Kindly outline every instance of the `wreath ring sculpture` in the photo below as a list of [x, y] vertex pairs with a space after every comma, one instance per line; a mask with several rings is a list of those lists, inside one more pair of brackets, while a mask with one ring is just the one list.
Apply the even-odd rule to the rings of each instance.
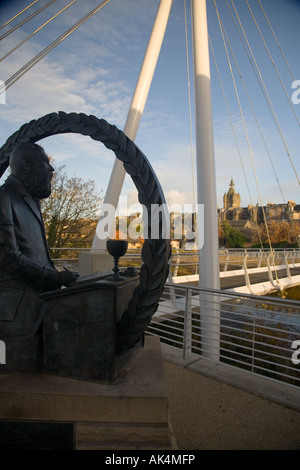
[[[148, 214], [148, 230], [151, 234], [151, 222], [150, 217], [152, 204], [165, 205], [163, 192], [155, 174], [148, 160], [135, 144], [121, 131], [115, 126], [102, 119], [82, 113], [66, 113], [61, 111], [57, 113], [51, 113], [25, 124], [16, 132], [8, 138], [6, 142], [0, 149], [0, 178], [9, 165], [9, 156], [14, 146], [19, 143], [36, 142], [44, 138], [63, 133], [75, 133], [90, 136], [93, 140], [102, 142], [107, 148], [113, 150], [117, 158], [122, 161], [126, 171], [131, 177], [137, 189], [139, 202], [146, 207]], [[161, 216], [160, 212], [160, 230], [158, 239], [146, 238], [142, 250], [142, 262], [139, 285], [135, 289], [132, 297], [117, 326], [117, 354], [120, 355], [135, 346], [142, 336], [158, 306], [159, 299], [168, 275], [170, 252], [170, 240], [162, 236]]]

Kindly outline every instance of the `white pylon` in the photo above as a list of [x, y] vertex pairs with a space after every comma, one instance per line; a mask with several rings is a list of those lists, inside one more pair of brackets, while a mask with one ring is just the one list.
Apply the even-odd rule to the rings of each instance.
[[[174, 0], [161, 0], [158, 10], [142, 66], [134, 94], [124, 128], [124, 132], [130, 139], [134, 141], [137, 133], [138, 128], [144, 109], [146, 101], [152, 80], [163, 41], [173, 1]], [[104, 200], [104, 204], [110, 204], [116, 209], [118, 204], [119, 198], [123, 185], [126, 172], [125, 171], [122, 162], [116, 159], [114, 165]], [[105, 250], [106, 246], [106, 241], [97, 237], [97, 229], [92, 246], [92, 250]], [[102, 215], [100, 211], [100, 219]]]
[[[197, 182], [198, 204], [204, 207], [203, 243], [199, 251], [199, 284], [201, 288], [220, 289], [218, 230], [216, 186], [215, 158], [214, 149], [211, 94], [211, 88], [207, 21], [206, 0], [191, 0], [191, 4], [193, 39], [193, 52], [195, 96], [195, 117], [196, 139], [197, 171]], [[205, 345], [202, 341], [202, 355], [215, 361], [219, 361], [220, 329], [220, 313], [217, 300], [212, 294], [200, 294], [200, 305], [202, 320], [205, 324]]]

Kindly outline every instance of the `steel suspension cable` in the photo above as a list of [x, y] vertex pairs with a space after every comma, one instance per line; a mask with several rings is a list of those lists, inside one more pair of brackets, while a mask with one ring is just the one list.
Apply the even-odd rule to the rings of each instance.
[[245, 1], [247, 5], [254, 22], [268, 54], [272, 64], [286, 96], [289, 103], [292, 109], [294, 115], [299, 126], [300, 122], [297, 115], [295, 111], [295, 107], [293, 105], [284, 85], [284, 84], [277, 68], [273, 58], [268, 47], [264, 38], [261, 31], [248, 2], [248, 0]]
[[249, 198], [252, 205], [252, 199], [245, 170], [237, 138], [230, 111], [228, 102], [223, 83], [219, 69], [216, 59], [211, 41], [209, 36], [209, 43], [217, 73], [221, 88], [226, 107], [229, 118], [230, 123], [238, 153], [246, 185], [248, 192]]
[[[273, 118], [285, 149], [296, 177], [298, 183], [300, 186], [300, 180], [296, 169], [290, 152], [282, 130], [275, 111], [273, 106], [265, 84], [258, 66], [253, 53], [246, 34], [242, 25], [241, 21], [234, 5], [233, 0], [231, 0], [234, 9], [246, 42], [250, 52], [251, 56], [250, 59], [249, 54], [239, 30], [230, 8], [228, 4], [227, 0], [225, 0], [228, 8], [233, 19], [235, 25], [244, 47], [247, 55], [259, 84], [264, 95], [268, 106]], [[253, 64], [255, 64], [256, 70], [255, 69]]]
[[260, 0], [258, 0], [258, 2], [264, 15], [267, 22], [274, 37], [278, 47], [281, 53], [289, 71], [294, 81], [295, 81], [295, 78], [293, 73], [288, 63], [284, 53], [280, 45], [275, 33], [273, 29], [262, 5]]
[[[241, 153], [237, 139], [237, 138], [230, 111], [228, 102], [223, 84], [223, 83], [219, 69], [216, 59], [211, 41], [209, 36], [209, 42], [214, 62], [218, 76], [222, 92], [230, 122], [236, 146], [240, 161], [248, 193], [250, 202], [253, 207], [253, 204], [249, 186], [248, 183]], [[260, 243], [262, 249], [263, 246], [258, 225], [257, 220], [255, 222]]]
[[40, 0], [36, 0], [34, 1], [25, 8], [22, 10], [9, 20], [4, 23], [4, 24], [0, 26], [0, 30], [6, 26], [15, 19], [28, 9], [33, 5], [39, 1]]
[[109, 2], [109, 0], [104, 0], [93, 9], [70, 28], [44, 49], [31, 60], [26, 64], [7, 80], [4, 84], [0, 86], [0, 95], [3, 93], [18, 80], [28, 71], [59, 44], [65, 39], [86, 21], [90, 18]]
[[283, 203], [286, 203], [286, 200], [283, 194], [283, 193], [271, 156], [265, 139], [257, 116], [251, 99], [248, 91], [243, 77], [238, 64], [230, 42], [223, 23], [222, 22], [220, 18], [222, 25], [223, 31], [225, 36], [232, 55], [234, 61], [239, 75], [245, 91], [247, 97], [254, 117], [259, 131], [267, 153], [273, 172], [278, 185], [279, 190], [281, 194], [283, 201]]
[[184, 0], [184, 6], [185, 28], [185, 36], [186, 48], [187, 70], [188, 94], [189, 108], [189, 117], [190, 135], [191, 157], [192, 179], [193, 204], [193, 210], [195, 214], [196, 209], [195, 202], [195, 198], [194, 177], [194, 171], [193, 152], [193, 148], [192, 127], [192, 123], [191, 102], [190, 84], [189, 69], [189, 61], [188, 44], [187, 25], [186, 4], [186, 0]]
[[32, 33], [23, 40], [20, 42], [13, 48], [3, 56], [0, 58], [0, 62], [4, 60], [6, 58], [12, 53], [16, 50], [28, 40], [32, 37], [44, 27], [57, 17], [68, 8], [78, 0], [72, 0], [72, 1], [57, 13], [44, 23]]
[[56, 1], [57, 0], [50, 0], [49, 2], [26, 18], [12, 28], [1, 36], [0, 35], [0, 40], [2, 40], [3, 39], [16, 30], [30, 20], [36, 16]]
[[[269, 229], [268, 229], [266, 217], [263, 205], [262, 198], [255, 165], [252, 151], [247, 130], [243, 113], [235, 80], [228, 51], [224, 35], [222, 24], [218, 10], [215, 0], [213, 0], [217, 15], [220, 29], [222, 37], [227, 59], [235, 91], [241, 117], [246, 139], [251, 161], [254, 174], [262, 211], [265, 225], [267, 234], [268, 241], [272, 255], [274, 250], [273, 250], [270, 237]], [[278, 281], [279, 283], [276, 269], [275, 270], [277, 283]], [[274, 261], [274, 255], [273, 258]]]

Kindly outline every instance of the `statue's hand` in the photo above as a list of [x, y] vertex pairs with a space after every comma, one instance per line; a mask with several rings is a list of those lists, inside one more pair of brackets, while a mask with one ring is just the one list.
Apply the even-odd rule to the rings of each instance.
[[77, 272], [70, 271], [64, 268], [64, 271], [59, 272], [60, 283], [65, 286], [69, 286], [72, 283], [76, 281], [79, 276], [79, 273]]

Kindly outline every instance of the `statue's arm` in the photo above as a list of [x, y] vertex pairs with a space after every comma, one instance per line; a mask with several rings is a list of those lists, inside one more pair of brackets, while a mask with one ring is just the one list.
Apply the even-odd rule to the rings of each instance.
[[0, 191], [0, 265], [13, 279], [22, 279], [42, 289], [54, 289], [61, 286], [60, 276], [58, 271], [38, 264], [26, 257], [20, 250], [16, 240], [13, 216], [13, 209], [9, 195], [4, 191]]

